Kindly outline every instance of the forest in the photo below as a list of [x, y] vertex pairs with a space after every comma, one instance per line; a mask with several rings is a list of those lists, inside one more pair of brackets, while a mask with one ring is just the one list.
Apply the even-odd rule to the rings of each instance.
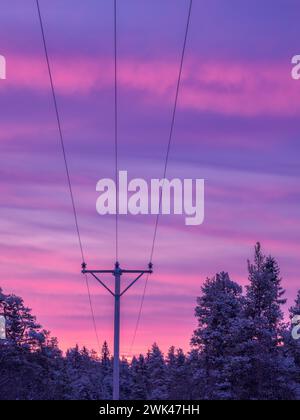
[[[201, 287], [194, 311], [197, 322], [197, 329], [191, 333], [190, 350], [187, 354], [182, 350], [171, 347], [165, 356], [155, 343], [147, 354], [135, 357], [130, 361], [121, 359], [121, 400], [300, 400], [300, 341], [293, 338], [293, 319], [300, 314], [300, 290], [287, 316], [285, 293], [283, 289], [279, 266], [275, 258], [264, 254], [259, 242], [255, 247], [254, 260], [248, 262], [248, 283], [244, 289], [229, 277], [228, 272], [222, 272], [206, 280]], [[0, 400], [110, 400], [112, 396], [112, 357], [105, 341], [100, 355], [93, 350], [76, 346], [64, 353], [59, 349], [58, 340], [42, 327], [20, 297], [6, 294], [0, 288], [0, 314], [6, 319], [6, 340], [0, 340]]]

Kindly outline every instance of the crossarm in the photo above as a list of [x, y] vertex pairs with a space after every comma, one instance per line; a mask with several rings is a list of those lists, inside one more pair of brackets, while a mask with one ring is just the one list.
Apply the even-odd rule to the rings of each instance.
[[123, 296], [137, 281], [143, 276], [144, 272], [143, 272], [141, 273], [140, 273], [138, 277], [132, 282], [130, 284], [121, 294], [120, 296]]
[[122, 273], [127, 274], [141, 274], [139, 273], [146, 274], [152, 274], [153, 272], [153, 270], [123, 270], [122, 268]]
[[104, 282], [103, 282], [92, 272], [89, 273], [92, 274], [93, 277], [106, 289], [111, 295], [115, 297], [115, 294], [109, 289], [110, 288], [106, 286]]

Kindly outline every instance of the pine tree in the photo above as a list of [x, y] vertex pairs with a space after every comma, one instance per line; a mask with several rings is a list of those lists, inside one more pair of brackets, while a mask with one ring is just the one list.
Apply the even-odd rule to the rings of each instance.
[[37, 365], [41, 367], [43, 373], [40, 377], [39, 393], [42, 400], [59, 400], [64, 398], [66, 386], [66, 379], [64, 375], [64, 361], [62, 352], [59, 348], [57, 338], [51, 337], [48, 331], [45, 335], [45, 340], [41, 347], [41, 349], [34, 353], [31, 352], [31, 355]]
[[45, 340], [45, 331], [43, 331], [41, 327], [36, 321], [36, 317], [31, 314], [31, 309], [25, 306], [22, 298], [14, 295], [4, 295], [0, 287], [0, 314], [4, 316], [6, 320], [6, 334], [8, 343], [32, 350], [39, 349]]
[[101, 370], [101, 366], [98, 360], [91, 357], [91, 353], [84, 347], [80, 349], [77, 344], [74, 348], [68, 350], [66, 356], [66, 373], [69, 390], [66, 399], [73, 400], [98, 400], [103, 399], [104, 394], [103, 389], [103, 376]]
[[248, 264], [250, 286], [247, 286], [247, 312], [250, 318], [259, 320], [263, 323], [265, 328], [269, 331], [269, 338], [275, 347], [280, 343], [280, 329], [284, 316], [281, 307], [286, 303], [286, 299], [282, 298], [285, 292], [281, 286], [282, 280], [280, 276], [280, 269], [275, 259], [271, 256], [267, 257], [264, 256], [261, 249], [261, 245], [257, 243], [255, 249], [254, 264], [248, 263]]
[[149, 384], [148, 379], [148, 372], [145, 359], [143, 355], [140, 355], [137, 359], [135, 356], [132, 360], [131, 367], [132, 384], [131, 393], [131, 399], [136, 400], [146, 400], [147, 398], [148, 392], [147, 392]]
[[206, 372], [202, 355], [196, 345], [196, 348], [192, 349], [188, 356], [186, 361], [187, 377], [187, 381], [186, 386], [188, 394], [186, 400], [204, 400], [206, 397]]
[[113, 391], [113, 366], [109, 348], [107, 342], [105, 341], [102, 348], [101, 357], [101, 369], [103, 377], [102, 390], [104, 399], [108, 399], [106, 400], [112, 399]]
[[5, 295], [0, 288], [0, 314], [5, 316], [6, 320], [6, 332], [7, 340], [0, 344], [0, 367], [1, 399], [26, 400], [54, 399], [58, 397], [60, 392], [62, 392], [61, 383], [61, 375], [63, 364], [62, 354], [58, 347], [56, 338], [51, 338], [47, 331], [41, 329], [41, 327], [36, 321], [29, 308], [25, 307], [23, 300], [15, 295]]
[[147, 375], [149, 379], [148, 395], [147, 399], [152, 400], [164, 400], [168, 399], [166, 375], [166, 368], [163, 354], [156, 343], [152, 347], [147, 356], [146, 367], [147, 365]]
[[189, 392], [186, 385], [188, 380], [187, 366], [186, 361], [186, 357], [182, 349], [175, 350], [174, 345], [169, 350], [166, 362], [167, 372], [168, 398], [171, 400], [185, 400], [189, 399]]
[[282, 346], [285, 327], [283, 323], [284, 316], [281, 307], [287, 301], [283, 298], [284, 292], [281, 286], [281, 280], [279, 266], [274, 258], [270, 256], [266, 257], [262, 252], [260, 244], [257, 243], [255, 249], [254, 263], [248, 262], [249, 276], [250, 285], [247, 287], [246, 306], [246, 315], [251, 323], [251, 328], [249, 339], [251, 346], [248, 353], [251, 358], [252, 370], [253, 374], [247, 386], [250, 397], [256, 399], [268, 400], [277, 399], [285, 399], [289, 394], [289, 390], [286, 385], [284, 378], [286, 367], [286, 361], [284, 357]]
[[120, 396], [121, 400], [130, 400], [131, 395], [132, 391], [132, 375], [131, 377], [130, 367], [129, 363], [125, 357], [123, 357], [120, 363]]
[[108, 345], [109, 344], [105, 341], [102, 347], [101, 356], [101, 365], [105, 368], [106, 368], [111, 365], [110, 352]]
[[196, 308], [195, 314], [198, 320], [198, 328], [194, 333], [192, 340], [192, 345], [199, 351], [199, 358], [198, 365], [199, 369], [198, 376], [198, 380], [203, 387], [203, 390], [199, 392], [202, 398], [207, 399], [239, 399], [243, 391], [243, 377], [247, 375], [249, 359], [246, 354], [246, 349], [247, 343], [244, 332], [247, 327], [247, 322], [243, 313], [243, 307], [242, 288], [236, 283], [230, 280], [229, 275], [225, 272], [216, 275], [213, 279], [207, 279], [202, 288], [202, 296], [197, 299], [198, 304]]

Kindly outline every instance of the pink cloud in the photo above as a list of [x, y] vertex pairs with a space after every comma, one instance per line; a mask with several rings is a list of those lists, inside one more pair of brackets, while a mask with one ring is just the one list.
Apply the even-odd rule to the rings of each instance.
[[[295, 81], [291, 78], [289, 65], [279, 62], [273, 64], [220, 61], [203, 61], [193, 58], [186, 60], [183, 77], [183, 85], [180, 97], [180, 107], [202, 111], [216, 112], [228, 115], [254, 116], [263, 115], [284, 115], [291, 116], [300, 114], [300, 103], [295, 85]], [[157, 100], [169, 106], [174, 97], [174, 89], [178, 72], [178, 63], [130, 58], [119, 60], [119, 83], [122, 88], [137, 92], [140, 96], [142, 101], [157, 103]], [[53, 59], [52, 64], [55, 83], [58, 93], [66, 95], [79, 93], [88, 94], [93, 91], [111, 88], [113, 84], [113, 64], [111, 59], [104, 58], [96, 59], [79, 57], [72, 59]], [[49, 90], [49, 84], [45, 60], [42, 55], [38, 57], [32, 56], [27, 57], [17, 56], [8, 57], [9, 67], [6, 88], [17, 87], [38, 90]]]

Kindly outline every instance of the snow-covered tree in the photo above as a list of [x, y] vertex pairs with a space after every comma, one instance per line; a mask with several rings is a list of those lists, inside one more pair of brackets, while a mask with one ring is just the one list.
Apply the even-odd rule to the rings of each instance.
[[63, 359], [55, 338], [51, 338], [49, 332], [42, 330], [41, 326], [36, 322], [36, 318], [31, 314], [31, 310], [25, 306], [23, 301], [20, 297], [13, 295], [5, 295], [0, 288], [0, 314], [5, 316], [6, 322], [6, 332], [7, 340], [0, 342], [0, 369], [1, 399], [25, 399], [29, 400], [34, 399], [54, 399], [59, 397], [63, 393], [62, 382]]
[[167, 368], [167, 374], [168, 396], [169, 400], [185, 400], [189, 399], [189, 391], [187, 387], [188, 377], [187, 366], [186, 361], [186, 357], [182, 349], [175, 350], [173, 345], [169, 350], [166, 362]]
[[246, 387], [251, 398], [258, 399], [286, 399], [290, 392], [283, 379], [287, 361], [284, 356], [282, 349], [283, 338], [285, 329], [282, 306], [286, 301], [283, 297], [285, 292], [282, 287], [279, 267], [275, 259], [271, 256], [267, 257], [263, 254], [260, 244], [258, 242], [255, 248], [254, 263], [248, 263], [250, 285], [247, 287], [246, 306], [245, 312], [248, 319], [251, 323], [251, 328], [249, 338], [249, 342], [251, 342], [248, 353], [251, 359], [251, 369], [253, 373]]
[[67, 399], [74, 400], [97, 400], [103, 398], [103, 378], [101, 370], [101, 366], [98, 360], [92, 357], [90, 352], [84, 347], [80, 350], [77, 344], [76, 347], [68, 350], [66, 356], [66, 373], [69, 390], [67, 397]]
[[31, 309], [25, 306], [22, 298], [14, 295], [4, 295], [0, 287], [0, 315], [4, 315], [6, 322], [6, 335], [8, 343], [28, 348], [32, 350], [40, 348], [44, 342], [46, 333], [36, 321], [36, 317], [31, 314]]
[[270, 340], [270, 345], [276, 346], [280, 343], [282, 322], [284, 317], [282, 307], [287, 302], [282, 296], [286, 293], [281, 286], [282, 280], [280, 276], [280, 270], [278, 264], [274, 258], [270, 256], [268, 257], [264, 256], [261, 249], [261, 246], [258, 242], [255, 249], [254, 263], [248, 262], [249, 278], [250, 284], [247, 288], [247, 313], [250, 318], [259, 321], [257, 332], [264, 335], [267, 329], [269, 333], [262, 338]]
[[206, 370], [204, 364], [202, 355], [196, 345], [190, 352], [187, 357], [186, 363], [187, 375], [187, 400], [201, 400], [205, 399], [206, 395], [206, 391], [205, 387], [206, 383]]
[[101, 354], [101, 365], [105, 368], [109, 367], [111, 365], [110, 350], [109, 351], [108, 343], [105, 341], [103, 344]]
[[131, 399], [136, 400], [146, 400], [148, 393], [148, 383], [149, 385], [148, 376], [148, 372], [144, 355], [140, 355], [138, 358], [134, 357], [131, 363], [131, 372], [132, 382], [131, 395]]
[[197, 299], [198, 304], [196, 308], [195, 314], [198, 320], [198, 329], [194, 331], [192, 339], [192, 345], [199, 351], [198, 374], [198, 379], [204, 388], [203, 398], [208, 399], [236, 399], [243, 391], [243, 378], [247, 373], [249, 364], [249, 360], [246, 354], [247, 342], [245, 336], [245, 331], [247, 328], [247, 322], [244, 316], [243, 309], [243, 305], [242, 288], [236, 283], [231, 281], [227, 273], [222, 272], [211, 279], [207, 279], [202, 288], [202, 296]]
[[132, 380], [129, 363], [125, 357], [123, 357], [120, 363], [120, 396], [121, 400], [129, 400], [131, 399], [132, 387]]
[[168, 398], [167, 388], [167, 384], [166, 367], [163, 355], [157, 344], [153, 344], [153, 345], [147, 356], [146, 364], [147, 368], [147, 375], [149, 379], [148, 394], [148, 400], [164, 400]]
[[103, 396], [104, 399], [111, 399], [113, 394], [113, 361], [111, 357], [110, 352], [108, 345], [109, 344], [105, 341], [102, 347], [101, 356], [101, 370], [103, 378], [102, 388]]

